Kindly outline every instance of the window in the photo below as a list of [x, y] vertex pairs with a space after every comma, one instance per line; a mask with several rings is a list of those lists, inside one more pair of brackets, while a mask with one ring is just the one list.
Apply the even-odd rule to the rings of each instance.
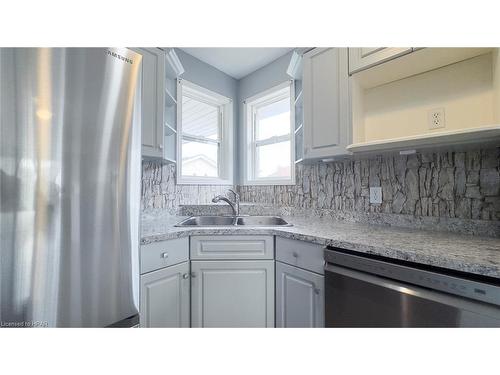
[[231, 99], [227, 98], [184, 80], [180, 80], [178, 88], [181, 100], [178, 105], [179, 119], [179, 148], [178, 183], [191, 184], [232, 184], [232, 125]]
[[293, 115], [292, 94], [293, 85], [290, 81], [257, 95], [245, 101], [246, 134], [247, 138], [246, 159], [246, 175], [245, 184], [294, 184], [294, 167], [293, 156], [294, 141], [292, 135], [293, 123], [292, 119]]

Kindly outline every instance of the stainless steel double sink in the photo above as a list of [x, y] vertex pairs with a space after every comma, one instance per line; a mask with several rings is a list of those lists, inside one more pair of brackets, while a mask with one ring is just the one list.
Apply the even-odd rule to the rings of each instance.
[[175, 225], [177, 227], [187, 227], [198, 226], [202, 227], [225, 226], [277, 226], [281, 227], [286, 226], [293, 226], [282, 218], [278, 216], [192, 216]]

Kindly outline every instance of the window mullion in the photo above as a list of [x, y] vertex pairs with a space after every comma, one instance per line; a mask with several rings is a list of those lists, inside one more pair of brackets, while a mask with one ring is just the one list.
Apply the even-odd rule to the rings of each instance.
[[[223, 143], [219, 141], [218, 152], [218, 176], [221, 177], [221, 170], [225, 169], [226, 168], [222, 164], [225, 158], [222, 157], [223, 152], [225, 152], [225, 150], [223, 150]], [[219, 120], [218, 127], [219, 140], [225, 139], [225, 135], [223, 133], [224, 128], [223, 123], [223, 111], [221, 106], [219, 106], [218, 109], [219, 114], [218, 119]]]
[[257, 145], [256, 141], [257, 133], [256, 135], [257, 129], [257, 112], [255, 107], [252, 107], [252, 112], [253, 110], [252, 116], [253, 120], [252, 131], [252, 179], [255, 179], [257, 175], [257, 169], [256, 171], [257, 165], [257, 149], [256, 151]]

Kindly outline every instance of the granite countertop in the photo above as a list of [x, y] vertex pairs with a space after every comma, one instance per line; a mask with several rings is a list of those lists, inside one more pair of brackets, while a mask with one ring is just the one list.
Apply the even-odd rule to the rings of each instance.
[[446, 232], [428, 231], [395, 227], [344, 222], [323, 218], [293, 216], [284, 218], [294, 226], [290, 227], [231, 227], [233, 226], [183, 228], [173, 226], [187, 217], [166, 215], [143, 216], [141, 244], [145, 244], [153, 242], [192, 235], [253, 234], [266, 234], [307, 241], [325, 245], [330, 245], [369, 254], [373, 254], [471, 273], [500, 278], [500, 238], [472, 236]]

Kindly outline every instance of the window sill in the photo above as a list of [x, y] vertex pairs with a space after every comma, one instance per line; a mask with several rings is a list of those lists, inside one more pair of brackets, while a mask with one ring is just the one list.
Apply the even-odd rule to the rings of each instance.
[[214, 178], [200, 178], [192, 177], [194, 178], [185, 177], [181, 177], [183, 178], [178, 178], [176, 182], [177, 185], [228, 185], [233, 186], [233, 181], [229, 180]]
[[248, 180], [250, 181], [246, 181], [242, 184], [245, 186], [260, 185], [296, 185], [295, 180]]

